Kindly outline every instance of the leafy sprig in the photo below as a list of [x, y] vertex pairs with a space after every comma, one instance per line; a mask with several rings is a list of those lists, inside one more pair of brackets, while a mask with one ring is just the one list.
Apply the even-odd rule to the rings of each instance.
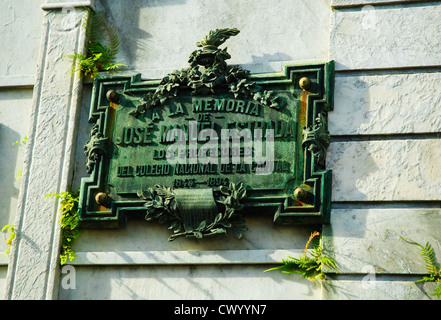
[[409, 243], [418, 246], [418, 251], [425, 264], [425, 267], [428, 274], [427, 276], [423, 276], [420, 280], [415, 281], [415, 283], [426, 282], [436, 282], [440, 284], [438, 286], [430, 296], [436, 296], [438, 300], [441, 300], [441, 269], [439, 264], [436, 259], [435, 254], [432, 247], [428, 241], [423, 245], [422, 245], [411, 239], [400, 237], [400, 238]]
[[[323, 253], [322, 240], [319, 232], [315, 231], [310, 236], [305, 246], [304, 253], [297, 258], [288, 256], [287, 259], [282, 259], [282, 265], [265, 270], [266, 271], [280, 270], [284, 273], [293, 274], [300, 274], [302, 277], [311, 281], [322, 280], [326, 277], [322, 270], [322, 266], [326, 266], [334, 268], [336, 271], [336, 264], [334, 259], [324, 256]], [[308, 256], [308, 248], [311, 242], [313, 247]]]
[[78, 72], [84, 75], [93, 78], [97, 77], [100, 71], [111, 71], [123, 67], [127, 67], [127, 65], [116, 61], [116, 57], [119, 50], [119, 45], [120, 43], [116, 27], [105, 20], [101, 12], [96, 12], [90, 9], [87, 9], [85, 25], [86, 48], [86, 52], [84, 55], [78, 52], [64, 56], [74, 60], [75, 64], [72, 68], [72, 73]]
[[242, 232], [248, 230], [244, 220], [238, 211], [242, 210], [243, 206], [240, 202], [246, 195], [246, 189], [242, 183], [236, 184], [230, 183], [228, 187], [224, 186], [220, 187], [222, 196], [216, 201], [225, 207], [223, 212], [218, 213], [213, 221], [202, 220], [197, 227], [191, 230], [185, 230], [183, 219], [179, 211], [176, 198], [173, 189], [159, 185], [157, 185], [153, 188], [138, 191], [138, 196], [145, 201], [144, 206], [147, 210], [145, 218], [148, 222], [156, 218], [160, 224], [168, 223], [168, 229], [173, 230], [174, 234], [169, 237], [169, 242], [179, 237], [188, 236], [193, 236], [200, 239], [206, 236], [217, 234], [225, 234], [227, 229], [231, 229], [234, 235], [240, 239], [242, 236]]
[[222, 44], [228, 39], [232, 36], [238, 35], [239, 31], [239, 30], [235, 28], [230, 29], [224, 28], [226, 29], [217, 29], [213, 31], [211, 31], [199, 41], [195, 44], [199, 47], [210, 46], [212, 46], [216, 48]]
[[156, 185], [155, 188], [150, 188], [147, 190], [138, 191], [138, 196], [142, 199], [146, 201], [144, 206], [147, 210], [147, 213], [145, 217], [146, 221], [151, 221], [154, 219], [158, 219], [158, 222], [162, 224], [168, 222], [168, 229], [172, 230], [176, 233], [180, 232], [183, 228], [182, 224], [182, 220], [177, 210], [177, 205], [176, 201], [175, 196], [171, 188], [168, 188], [160, 185]]
[[10, 251], [13, 239], [16, 237], [15, 226], [14, 224], [8, 224], [4, 226], [3, 226], [2, 230], [0, 231], [5, 232], [9, 230], [11, 232], [9, 237], [6, 242], [6, 243], [8, 246], [9, 247], [5, 250], [4, 255], [10, 253]]
[[66, 192], [61, 192], [60, 194], [52, 193], [46, 195], [46, 198], [50, 197], [54, 197], [61, 200], [61, 205], [59, 209], [62, 213], [61, 217], [58, 222], [60, 224], [62, 231], [62, 244], [60, 254], [60, 261], [63, 266], [68, 260], [73, 261], [76, 257], [76, 253], [72, 246], [73, 241], [79, 237], [81, 233], [79, 226], [78, 206], [79, 202], [79, 192], [75, 191], [68, 191]]

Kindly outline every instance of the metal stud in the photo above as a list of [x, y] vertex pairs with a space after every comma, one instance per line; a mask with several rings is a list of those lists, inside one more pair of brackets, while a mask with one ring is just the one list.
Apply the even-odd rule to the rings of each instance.
[[117, 92], [113, 90], [109, 90], [106, 95], [107, 99], [111, 102], [115, 103], [119, 103], [120, 102], [120, 98]]
[[311, 84], [311, 80], [307, 77], [302, 77], [299, 81], [300, 88], [304, 90], [308, 90], [310, 88]]
[[307, 191], [302, 188], [299, 187], [294, 190], [294, 197], [298, 200], [300, 201], [305, 199], [307, 195]]
[[108, 196], [107, 194], [103, 192], [100, 192], [96, 194], [95, 199], [98, 204], [102, 204], [108, 200]]

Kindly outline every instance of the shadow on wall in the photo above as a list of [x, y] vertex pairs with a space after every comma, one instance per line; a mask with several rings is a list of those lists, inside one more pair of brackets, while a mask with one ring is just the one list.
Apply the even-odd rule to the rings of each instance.
[[19, 133], [0, 123], [0, 189], [2, 193], [2, 197], [0, 199], [0, 226], [8, 224], [11, 211], [15, 209], [11, 207], [12, 199], [18, 199], [19, 189], [15, 187], [17, 175], [16, 174], [16, 165], [19, 147], [19, 145], [14, 145], [14, 141], [18, 141], [22, 138]]
[[282, 300], [287, 299], [291, 300], [300, 299], [320, 299], [321, 293], [321, 284], [315, 284], [296, 275], [279, 273], [264, 273], [263, 270], [268, 266], [256, 265], [181, 266], [132, 266], [123, 268], [119, 266], [105, 266], [81, 268], [76, 268], [76, 286], [74, 290], [61, 287], [59, 299], [66, 300], [83, 299], [87, 300], [102, 299], [106, 300], [113, 299], [131, 300], [156, 299], [176, 300], [189, 299], [237, 299], [250, 300], [273, 299]]
[[[282, 71], [281, 65], [285, 62], [290, 61], [292, 57], [284, 53], [279, 52], [271, 54], [264, 54], [260, 56], [251, 55], [252, 61], [249, 63], [241, 64], [242, 67], [248, 70], [252, 73], [259, 73], [278, 72]], [[275, 65], [271, 65], [272, 62]]]
[[[214, 15], [212, 10], [203, 2], [198, 6], [188, 5], [186, 0], [153, 1], [141, 0], [131, 2], [129, 7], [116, 2], [109, 2], [101, 0], [96, 9], [104, 12], [108, 21], [117, 27], [120, 40], [120, 48], [117, 60], [129, 65], [128, 70], [150, 70], [149, 78], [156, 79], [163, 78], [164, 72], [187, 67], [188, 56], [195, 48], [196, 41], [200, 39], [199, 33], [203, 37], [209, 30], [225, 27], [243, 27], [243, 21], [239, 21], [235, 14], [234, 10], [227, 6], [219, 6], [219, 15]], [[247, 58], [244, 67], [254, 73], [280, 72], [280, 62], [291, 61], [293, 57], [283, 52], [273, 52], [259, 55], [250, 55], [251, 61]], [[232, 43], [229, 52], [234, 60], [236, 56], [237, 43]], [[242, 42], [241, 51], [249, 40], [244, 36], [236, 41]], [[259, 47], [254, 48], [257, 44], [252, 41], [252, 50], [262, 51]], [[205, 30], [200, 30], [201, 21], [206, 22]], [[169, 11], [158, 9], [164, 6], [171, 6]], [[193, 40], [183, 42], [183, 37]], [[258, 36], [257, 32], [248, 36]], [[182, 12], [178, 9], [182, 6]], [[231, 59], [230, 64], [234, 64]]]
[[[362, 109], [364, 105], [371, 103], [371, 99], [368, 84], [360, 78], [356, 78], [353, 76], [348, 77], [344, 76], [336, 76], [336, 85], [334, 111], [329, 113], [329, 130], [331, 133], [331, 143], [327, 153], [327, 168], [333, 171], [332, 188], [332, 202], [337, 203], [356, 202], [369, 200], [371, 191], [376, 192], [371, 188], [378, 188], [378, 185], [369, 181], [375, 178], [379, 169], [377, 162], [374, 158], [370, 149], [370, 141], [377, 139], [351, 133], [357, 131], [352, 129], [352, 127], [359, 127], [370, 120], [365, 117], [354, 117], [354, 110]], [[356, 97], [349, 100], [348, 97]]]
[[[326, 168], [332, 171], [332, 190], [331, 223], [326, 229], [326, 235], [332, 236], [332, 210], [348, 209], [348, 203], [351, 209], [359, 207], [366, 208], [369, 198], [370, 188], [378, 188], [378, 184], [370, 182], [378, 173], [379, 168], [369, 149], [370, 140], [360, 140], [361, 136], [344, 134], [351, 131], [347, 126], [361, 126], [367, 118], [354, 118], [354, 110], [361, 108], [371, 101], [369, 90], [361, 90], [369, 87], [367, 83], [358, 77], [354, 82], [355, 76], [336, 75], [336, 84], [334, 111], [329, 113], [329, 130], [331, 134], [331, 143], [327, 153]], [[365, 216], [358, 216], [354, 215], [348, 216], [349, 224], [355, 223], [357, 232], [353, 232], [353, 227], [348, 227], [347, 233], [342, 236], [364, 238], [366, 225]], [[333, 243], [328, 241], [326, 245], [328, 250], [333, 250]], [[349, 99], [347, 97], [357, 97]]]
[[73, 171], [72, 182], [71, 182], [73, 190], [79, 190], [81, 183], [81, 177], [88, 177], [89, 175], [86, 170], [86, 157], [84, 153], [84, 147], [86, 143], [90, 138], [90, 134], [92, 126], [88, 121], [91, 101], [92, 89], [92, 84], [83, 84], [82, 103], [80, 115], [79, 127], [77, 135], [77, 142], [75, 160], [75, 166]]
[[[134, 0], [130, 1], [130, 6], [127, 6], [121, 2], [121, 4], [108, 6], [110, 5], [106, 1], [100, 0], [97, 4], [97, 10], [99, 11], [104, 10], [107, 20], [116, 25], [119, 31], [118, 35], [120, 39], [121, 45], [119, 56], [123, 56], [119, 59], [129, 66], [132, 66], [137, 56], [139, 56], [139, 52], [146, 52], [148, 48], [146, 41], [153, 36], [140, 28], [140, 9], [147, 7], [152, 7], [173, 5], [173, 6], [186, 4], [186, 0]], [[116, 24], [114, 21], [124, 21], [124, 25]]]

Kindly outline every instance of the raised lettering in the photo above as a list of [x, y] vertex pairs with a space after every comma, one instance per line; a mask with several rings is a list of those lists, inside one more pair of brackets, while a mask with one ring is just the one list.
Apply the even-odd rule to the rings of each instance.
[[259, 105], [256, 103], [254, 103], [254, 105], [250, 112], [251, 115], [254, 115], [259, 116]]
[[135, 133], [133, 140], [133, 143], [138, 144], [142, 142], [144, 140], [142, 139], [144, 128], [140, 127], [137, 127], [134, 129]]
[[198, 100], [194, 99], [196, 100], [192, 100], [193, 112], [202, 112], [202, 103], [203, 101], [199, 99]]
[[236, 112], [244, 113], [244, 110], [245, 102], [241, 100], [238, 100], [236, 106]]
[[128, 145], [132, 143], [134, 131], [134, 128], [130, 127], [126, 127], [128, 128], [125, 128], [124, 137], [124, 141], [123, 139], [124, 144]]
[[145, 144], [149, 144], [153, 143], [151, 135], [152, 135], [151, 132], [154, 127], [155, 126], [151, 123], [147, 125], [147, 126], [144, 130], [144, 136], [143, 143]]
[[230, 111], [229, 112], [234, 110], [235, 100], [231, 99], [228, 99], [226, 109], [226, 111]]
[[152, 121], [159, 120], [160, 120], [160, 116], [157, 111], [156, 108], [153, 108], [152, 113]]
[[213, 101], [209, 100], [205, 100], [205, 111], [209, 111], [213, 110], [211, 108], [211, 102]]
[[215, 99], [214, 107], [214, 111], [224, 111], [225, 103], [225, 99]]

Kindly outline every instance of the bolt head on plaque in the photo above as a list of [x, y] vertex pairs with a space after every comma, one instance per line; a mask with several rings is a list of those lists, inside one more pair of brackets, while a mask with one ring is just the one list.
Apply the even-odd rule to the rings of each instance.
[[307, 193], [307, 191], [302, 188], [299, 187], [294, 190], [294, 198], [300, 201], [306, 199]]
[[302, 77], [299, 81], [300, 88], [304, 90], [308, 90], [311, 86], [311, 80], [307, 77]]
[[96, 194], [95, 199], [98, 204], [103, 204], [108, 200], [108, 196], [107, 194], [103, 192], [100, 192]]
[[120, 102], [120, 98], [117, 92], [113, 90], [109, 90], [106, 94], [106, 96], [109, 101], [113, 103], [118, 103]]

